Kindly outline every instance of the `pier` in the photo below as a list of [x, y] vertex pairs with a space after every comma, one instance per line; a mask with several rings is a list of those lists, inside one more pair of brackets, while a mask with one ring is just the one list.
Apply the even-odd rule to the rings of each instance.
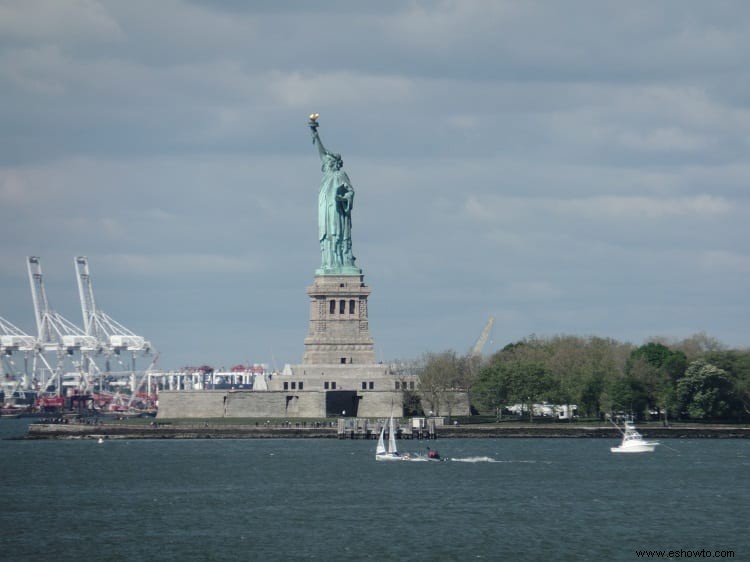
[[[383, 420], [374, 421], [364, 418], [342, 418], [338, 419], [337, 434], [338, 439], [377, 439], [384, 424]], [[436, 423], [435, 419], [417, 418], [411, 418], [411, 426], [404, 427], [399, 424], [395, 426], [395, 439], [414, 439], [418, 440], [427, 439], [437, 439]], [[385, 436], [388, 437], [389, 431], [386, 423]]]

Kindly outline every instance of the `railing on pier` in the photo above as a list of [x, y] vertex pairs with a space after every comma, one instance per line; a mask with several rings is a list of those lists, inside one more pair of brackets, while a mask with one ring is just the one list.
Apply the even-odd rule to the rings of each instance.
[[[342, 439], [377, 439], [383, 426], [385, 425], [385, 437], [388, 437], [389, 431], [387, 420], [372, 420], [365, 418], [338, 418], [337, 438]], [[410, 424], [403, 426], [399, 423], [395, 425], [395, 439], [437, 439], [436, 423], [435, 419], [427, 418], [412, 418]]]

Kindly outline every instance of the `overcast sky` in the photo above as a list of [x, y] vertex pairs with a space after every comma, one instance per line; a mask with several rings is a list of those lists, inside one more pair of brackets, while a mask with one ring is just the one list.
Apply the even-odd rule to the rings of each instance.
[[320, 262], [316, 228], [320, 164], [305, 121], [311, 112], [320, 112], [320, 134], [327, 148], [340, 153], [356, 191], [353, 224], [354, 253], [370, 287], [370, 327], [379, 360], [416, 357], [427, 351], [470, 350], [490, 315], [497, 319], [486, 353], [531, 334], [601, 336], [640, 345], [653, 336], [679, 339], [702, 331], [731, 347], [750, 346], [750, 64], [750, 2], [738, 1], [353, 1], [321, 2], [170, 0], [0, 0], [0, 315], [32, 335], [36, 333], [25, 256], [39, 255], [50, 305], [69, 320], [82, 325], [73, 258], [87, 255], [98, 306], [161, 351], [160, 368], [205, 364], [228, 367], [241, 362], [299, 363], [308, 326], [308, 287]]

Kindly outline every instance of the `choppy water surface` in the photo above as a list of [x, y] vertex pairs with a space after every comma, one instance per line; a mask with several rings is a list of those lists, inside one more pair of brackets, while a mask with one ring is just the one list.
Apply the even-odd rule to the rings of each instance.
[[[609, 452], [613, 439], [447, 439], [429, 443], [453, 461], [438, 463], [375, 463], [374, 442], [326, 440], [211, 440], [53, 441], [0, 440], [0, 498], [0, 557], [10, 560], [256, 560], [397, 560], [636, 560], [636, 549], [689, 549], [734, 550], [736, 559], [750, 559], [750, 539], [747, 532], [750, 512], [750, 440], [665, 440], [654, 454], [614, 455]], [[19, 420], [0, 421], [0, 434], [18, 433]], [[401, 442], [403, 450], [422, 450], [427, 443]]]

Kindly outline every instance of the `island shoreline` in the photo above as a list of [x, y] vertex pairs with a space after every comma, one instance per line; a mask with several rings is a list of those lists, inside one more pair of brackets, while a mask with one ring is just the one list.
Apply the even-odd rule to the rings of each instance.
[[[24, 439], [35, 440], [96, 439], [307, 439], [374, 439], [373, 434], [359, 435], [339, 432], [336, 426], [318, 427], [212, 423], [208, 421], [202, 424], [176, 422], [147, 424], [126, 422], [93, 424], [67, 423], [31, 423]], [[615, 427], [575, 424], [471, 424], [455, 426], [441, 426], [436, 429], [435, 439], [473, 438], [619, 438], [621, 433]], [[671, 426], [638, 426], [641, 433], [648, 438], [686, 439], [703, 438], [743, 439], [750, 438], [750, 426], [740, 425], [724, 425], [678, 424]], [[399, 439], [417, 439], [407, 432], [401, 432]]]

